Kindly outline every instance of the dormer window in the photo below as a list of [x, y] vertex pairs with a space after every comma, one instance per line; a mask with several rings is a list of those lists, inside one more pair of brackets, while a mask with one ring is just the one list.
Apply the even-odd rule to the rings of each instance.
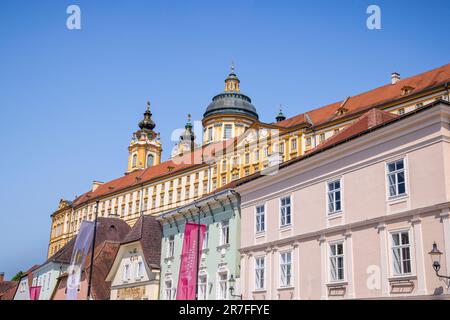
[[349, 110], [344, 107], [341, 107], [337, 109], [336, 114], [336, 115], [341, 116], [347, 113], [348, 111]]
[[405, 86], [401, 88], [401, 94], [404, 95], [410, 94], [414, 89], [414, 87], [410, 86]]

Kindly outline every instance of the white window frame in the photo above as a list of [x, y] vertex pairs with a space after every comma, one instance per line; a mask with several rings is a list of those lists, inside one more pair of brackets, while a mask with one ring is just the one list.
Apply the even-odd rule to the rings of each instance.
[[[345, 282], [346, 280], [346, 263], [345, 259], [346, 255], [345, 241], [343, 240], [337, 240], [339, 241], [334, 241], [329, 243], [328, 246], [328, 263], [329, 267], [328, 268], [329, 282], [332, 283], [341, 282]], [[332, 254], [332, 246], [336, 246], [341, 244], [342, 248], [342, 254]], [[342, 274], [343, 272], [342, 279], [338, 279], [338, 271], [339, 269], [337, 263], [340, 258], [342, 259]], [[333, 275], [332, 264], [332, 260], [335, 260], [336, 266], [336, 277], [334, 280]]]
[[[164, 284], [164, 299], [167, 300], [173, 300], [173, 281], [170, 277], [169, 279], [165, 279]], [[168, 283], [170, 283], [170, 287], [167, 286]]]
[[[233, 125], [231, 124], [224, 124], [223, 129], [223, 138], [225, 139], [229, 139], [233, 138]], [[227, 127], [230, 128], [230, 135], [228, 138], [227, 135]]]
[[136, 266], [136, 279], [139, 280], [143, 278], [144, 270], [144, 266], [143, 261], [137, 261]]
[[[217, 273], [217, 291], [216, 296], [217, 300], [228, 300], [228, 291], [229, 287], [228, 283], [229, 279], [229, 274], [228, 270], [219, 271]], [[224, 283], [225, 283], [225, 291], [223, 296], [223, 294], [221, 284]], [[221, 275], [225, 275], [225, 280], [221, 279]]]
[[[291, 226], [292, 226], [292, 205], [293, 207], [292, 200], [292, 195], [288, 195], [280, 197], [279, 202], [279, 224], [280, 228], [287, 228]], [[283, 220], [283, 208], [285, 208], [288, 206], [286, 205], [282, 205], [283, 200], [289, 198], [289, 208], [290, 208], [289, 212], [289, 216], [290, 222], [288, 223], [286, 223], [286, 218], [284, 219], [285, 221], [284, 225], [282, 222]]]
[[[266, 229], [266, 221], [265, 217], [266, 205], [264, 204], [259, 205], [255, 206], [255, 232], [256, 234], [260, 234], [265, 233]], [[258, 212], [259, 207], [260, 208], [262, 208], [262, 212]], [[259, 221], [258, 221], [258, 217], [261, 217], [262, 215], [262, 219], [259, 219]]]
[[[146, 167], [148, 168], [154, 165], [154, 161], [155, 157], [154, 154], [149, 152], [146, 157]], [[149, 166], [149, 158], [151, 158], [152, 162]]]
[[[293, 255], [291, 250], [287, 251], [280, 252], [279, 258], [280, 278], [279, 277], [280, 284], [280, 288], [291, 287], [293, 286], [293, 265], [292, 258], [293, 260]], [[286, 268], [286, 279], [283, 275], [283, 268]], [[283, 258], [284, 256], [289, 257], [289, 261], [285, 261]]]
[[[265, 256], [257, 256], [259, 257], [255, 257], [255, 290], [264, 290], [266, 285], [265, 278], [265, 273], [266, 275], [265, 268]], [[262, 276], [261, 278], [261, 274], [262, 272]]]
[[[204, 272], [199, 274], [198, 283], [198, 300], [208, 300], [208, 274]], [[205, 278], [205, 282], [204, 283], [200, 283], [200, 278]], [[203, 296], [202, 291], [201, 287], [204, 287], [204, 294]]]
[[137, 153], [133, 153], [132, 156], [132, 168], [136, 168], [137, 167], [138, 157]]
[[[390, 249], [389, 247], [391, 261], [390, 265], [391, 273], [393, 277], [397, 277], [408, 276], [413, 274], [413, 243], [412, 233], [410, 227], [405, 229], [391, 230], [389, 233]], [[394, 242], [393, 237], [396, 234], [400, 234], [407, 233], [408, 237], [409, 244], [407, 245], [402, 244], [394, 246]], [[406, 247], [410, 248], [409, 249], [409, 264], [410, 272], [404, 272], [403, 261], [403, 252], [401, 249]], [[400, 273], [395, 272], [395, 265], [394, 248], [400, 249]], [[401, 240], [401, 236], [399, 239]]]
[[[326, 208], [328, 217], [329, 216], [333, 216], [337, 214], [339, 214], [343, 212], [343, 181], [342, 177], [327, 181], [326, 184], [326, 189], [327, 206]], [[340, 194], [340, 209], [336, 211], [336, 196], [335, 196], [338, 191]], [[338, 189], [336, 189], [330, 190], [330, 184], [333, 184], [337, 182], [339, 182], [340, 186]], [[334, 210], [330, 212], [330, 197], [329, 199], [331, 192], [333, 195], [333, 206]]]
[[[403, 157], [395, 158], [385, 162], [385, 169], [386, 191], [386, 196], [388, 201], [406, 197], [408, 196], [408, 184], [409, 178], [408, 180], [407, 160], [407, 156]], [[404, 175], [405, 192], [401, 194], [398, 193], [398, 181], [397, 176], [402, 170]], [[391, 196], [390, 192], [390, 188], [389, 175], [395, 173], [396, 177], [396, 194], [392, 196]], [[403, 169], [399, 170], [395, 170], [393, 173], [389, 172], [389, 170], [388, 166], [399, 161], [403, 161]]]
[[[230, 235], [230, 220], [228, 219], [226, 220], [224, 220], [220, 221], [220, 237], [219, 246], [229, 245]], [[227, 231], [226, 233], [224, 232], [225, 228], [225, 226]], [[227, 239], [224, 238], [226, 237]], [[225, 241], [226, 240], [228, 241]]]
[[122, 278], [123, 282], [128, 282], [130, 279], [131, 269], [131, 265], [129, 263], [125, 263], [123, 266], [123, 271]]
[[207, 141], [209, 142], [213, 141], [213, 127], [211, 126], [212, 127], [208, 127], [207, 132]]
[[209, 245], [209, 225], [206, 225], [204, 236], [202, 247], [202, 250], [207, 250]]
[[167, 239], [167, 249], [166, 258], [172, 258], [174, 257], [175, 241], [175, 237], [174, 235], [170, 235]]
[[297, 151], [298, 147], [297, 138], [292, 138], [291, 140], [290, 147], [291, 151], [290, 149], [291, 152], [296, 151]]

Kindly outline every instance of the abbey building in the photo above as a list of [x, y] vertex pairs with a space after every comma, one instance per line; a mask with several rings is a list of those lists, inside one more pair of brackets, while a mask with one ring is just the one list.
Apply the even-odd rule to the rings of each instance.
[[[132, 226], [143, 215], [159, 216], [165, 212], [191, 203], [195, 200], [219, 190], [234, 180], [268, 169], [275, 163], [281, 164], [302, 156], [321, 145], [333, 141], [333, 137], [344, 130], [354, 128], [353, 123], [369, 110], [374, 108], [398, 115], [414, 112], [422, 106], [439, 99], [448, 100], [450, 72], [450, 64], [403, 80], [398, 73], [393, 73], [388, 83], [380, 87], [286, 119], [281, 109], [272, 123], [265, 123], [259, 120], [258, 112], [250, 97], [241, 92], [240, 81], [233, 67], [226, 80], [224, 91], [216, 95], [206, 109], [202, 120], [203, 130], [202, 145], [196, 145], [190, 116], [170, 159], [162, 162], [161, 155], [163, 149], [152, 116], [151, 107], [149, 102], [142, 119], [128, 146], [128, 163], [124, 163], [125, 175], [106, 183], [94, 181], [91, 189], [75, 199], [61, 200], [58, 209], [53, 213], [48, 255], [51, 256], [77, 234], [82, 220], [93, 220], [97, 209], [99, 217], [119, 217]], [[378, 112], [366, 121], [377, 121]]]

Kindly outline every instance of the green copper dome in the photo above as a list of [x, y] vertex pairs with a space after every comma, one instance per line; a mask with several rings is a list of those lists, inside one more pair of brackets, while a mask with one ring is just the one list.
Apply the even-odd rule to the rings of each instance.
[[247, 96], [241, 93], [239, 87], [240, 81], [234, 72], [234, 67], [233, 65], [231, 71], [225, 81], [225, 88], [224, 92], [217, 95], [213, 97], [212, 101], [208, 106], [203, 116], [206, 117], [219, 114], [237, 114], [249, 116], [258, 119], [258, 115], [256, 109], [251, 102], [251, 99]]

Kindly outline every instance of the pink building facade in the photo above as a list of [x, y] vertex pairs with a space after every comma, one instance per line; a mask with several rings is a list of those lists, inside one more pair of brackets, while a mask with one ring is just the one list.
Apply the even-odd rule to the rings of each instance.
[[443, 101], [437, 101], [408, 115], [367, 128], [335, 144], [282, 166], [276, 175], [258, 177], [235, 188], [241, 196], [241, 237], [241, 288], [244, 299], [310, 299], [431, 298], [446, 298], [449, 292], [445, 282], [436, 276], [428, 253], [435, 241], [443, 253], [441, 263], [441, 274], [450, 274], [450, 103]]

